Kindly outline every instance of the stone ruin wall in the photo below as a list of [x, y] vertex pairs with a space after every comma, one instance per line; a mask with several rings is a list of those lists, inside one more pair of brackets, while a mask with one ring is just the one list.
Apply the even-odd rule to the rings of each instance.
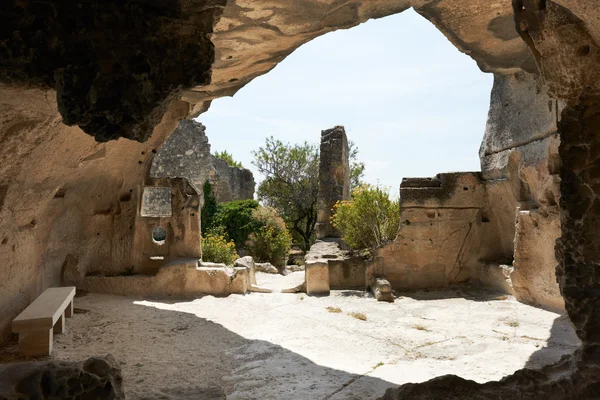
[[377, 251], [369, 272], [379, 276], [385, 276], [396, 289], [412, 289], [448, 286], [455, 283], [474, 281], [503, 290], [515, 295], [520, 301], [564, 313], [564, 302], [560, 294], [555, 272], [557, 262], [554, 252], [555, 241], [561, 235], [558, 209], [559, 195], [559, 172], [557, 122], [561, 104], [547, 96], [547, 89], [539, 79], [530, 74], [520, 72], [509, 76], [496, 76], [491, 96], [491, 105], [485, 134], [480, 151], [482, 173], [445, 173], [433, 178], [404, 178], [400, 188], [401, 210], [401, 227], [394, 242]]
[[218, 202], [226, 202], [238, 200], [254, 199], [255, 182], [252, 172], [246, 169], [229, 166], [226, 161], [215, 158], [210, 152], [211, 146], [206, 135], [206, 127], [200, 123], [192, 120], [183, 120], [159, 149], [152, 162], [150, 176], [155, 178], [166, 177], [178, 177], [187, 179], [198, 193], [202, 193], [203, 184], [208, 180], [212, 184], [214, 194]]
[[225, 202], [229, 202], [239, 200], [254, 199], [255, 183], [253, 175], [251, 171], [247, 169], [230, 166], [226, 161], [211, 156], [215, 173], [211, 177], [211, 182], [213, 186], [214, 193], [218, 203]]
[[334, 227], [331, 221], [332, 214], [332, 209], [338, 201], [348, 200], [350, 197], [350, 178], [349, 155], [349, 147], [347, 138], [344, 127], [340, 126], [321, 131], [319, 174], [318, 178], [319, 182], [319, 187], [317, 199], [317, 212], [316, 235], [317, 239], [332, 238], [341, 238], [341, 232]]

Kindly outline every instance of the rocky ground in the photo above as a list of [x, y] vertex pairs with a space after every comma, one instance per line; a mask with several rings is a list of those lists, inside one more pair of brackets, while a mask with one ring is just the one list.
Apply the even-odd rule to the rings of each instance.
[[[55, 337], [53, 359], [82, 360], [94, 355], [112, 354], [121, 364], [128, 399], [202, 399], [222, 398], [219, 393], [225, 393], [228, 399], [377, 399], [388, 387], [407, 382], [417, 382], [450, 373], [480, 382], [499, 379], [524, 366], [535, 367], [555, 361], [579, 345], [568, 318], [524, 305], [504, 296], [465, 287], [446, 291], [403, 293], [393, 304], [374, 301], [372, 296], [360, 291], [333, 291], [329, 297], [310, 297], [303, 294], [265, 294], [233, 295], [226, 298], [206, 297], [192, 301], [160, 300], [138, 300], [114, 296], [90, 294], [75, 299], [76, 315], [67, 322], [67, 333]], [[295, 285], [303, 273], [297, 272], [286, 277], [258, 273], [259, 284], [277, 289]]]

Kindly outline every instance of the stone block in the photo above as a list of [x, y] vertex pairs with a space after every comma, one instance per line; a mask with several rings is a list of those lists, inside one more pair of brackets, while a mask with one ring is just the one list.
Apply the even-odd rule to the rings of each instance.
[[327, 260], [312, 260], [306, 262], [305, 269], [305, 273], [306, 293], [309, 295], [327, 295], [330, 293], [329, 278], [329, 269]]

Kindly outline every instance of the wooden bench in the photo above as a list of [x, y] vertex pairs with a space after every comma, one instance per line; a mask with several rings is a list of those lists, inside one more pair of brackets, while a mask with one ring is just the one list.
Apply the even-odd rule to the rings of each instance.
[[73, 313], [73, 300], [75, 293], [75, 287], [48, 288], [20, 314], [12, 321], [12, 331], [19, 334], [19, 354], [26, 356], [37, 356], [50, 355], [53, 347], [53, 333], [59, 334], [65, 332], [65, 317], [72, 317]]

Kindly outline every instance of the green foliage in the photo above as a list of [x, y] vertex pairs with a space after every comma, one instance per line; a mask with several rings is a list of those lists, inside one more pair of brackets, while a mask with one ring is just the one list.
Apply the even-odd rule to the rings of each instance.
[[[310, 143], [296, 144], [284, 143], [271, 137], [266, 139], [265, 146], [253, 152], [254, 159], [253, 164], [265, 178], [258, 187], [257, 194], [260, 201], [277, 209], [285, 221], [294, 239], [302, 241], [302, 246], [306, 251], [315, 240], [315, 227], [317, 220], [317, 204], [319, 165], [319, 146]], [[365, 165], [357, 160], [358, 150], [353, 142], [349, 142], [351, 186], [357, 186], [364, 174]]]
[[243, 168], [241, 162], [237, 161], [234, 160], [232, 154], [231, 154], [226, 150], [225, 150], [221, 152], [215, 152], [213, 157], [226, 161], [229, 165], [230, 166], [239, 168]]
[[250, 236], [252, 245], [249, 249], [250, 253], [257, 262], [269, 262], [274, 265], [280, 267], [284, 267], [292, 242], [292, 238], [287, 229], [284, 221], [279, 215], [275, 209], [271, 207], [261, 207], [254, 209], [252, 215], [259, 227]]
[[218, 207], [216, 198], [213, 193], [211, 183], [207, 180], [203, 186], [204, 204], [201, 210], [201, 225], [202, 233], [205, 234], [209, 229], [213, 227], [215, 215], [217, 212]]
[[228, 241], [224, 235], [214, 232], [216, 233], [206, 233], [202, 239], [202, 260], [208, 262], [223, 263], [231, 266], [238, 257], [235, 247], [234, 241]]
[[249, 235], [261, 226], [253, 217], [253, 211], [259, 207], [259, 203], [254, 200], [242, 200], [218, 204], [216, 213], [215, 213], [211, 228], [223, 227], [226, 235], [229, 239], [233, 240], [238, 249], [242, 249]]
[[357, 161], [358, 153], [358, 149], [356, 145], [353, 141], [349, 141], [349, 149], [350, 171], [350, 181], [352, 189], [357, 188], [363, 184], [362, 177], [363, 179], [365, 168], [365, 163]]
[[399, 200], [390, 200], [387, 190], [378, 186], [362, 185], [353, 191], [351, 200], [338, 202], [334, 207], [332, 221], [333, 225], [342, 231], [344, 241], [354, 248], [358, 249], [378, 247], [384, 243], [394, 239], [399, 228], [400, 220], [400, 209]]
[[270, 137], [266, 139], [265, 146], [253, 152], [254, 158], [253, 163], [265, 178], [259, 186], [257, 192], [259, 200], [277, 209], [292, 231], [302, 238], [305, 249], [310, 248], [311, 237], [315, 230], [316, 218], [316, 206], [318, 190], [319, 156], [318, 146], [307, 142], [292, 145]]

